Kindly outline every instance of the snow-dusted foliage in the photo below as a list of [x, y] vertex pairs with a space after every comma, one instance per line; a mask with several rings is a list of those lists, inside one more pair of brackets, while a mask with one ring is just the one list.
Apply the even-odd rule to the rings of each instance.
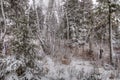
[[0, 80], [120, 80], [120, 13], [120, 0], [0, 0]]

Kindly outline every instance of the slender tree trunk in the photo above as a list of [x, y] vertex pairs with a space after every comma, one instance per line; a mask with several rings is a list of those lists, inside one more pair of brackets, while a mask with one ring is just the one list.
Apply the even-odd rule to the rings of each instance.
[[36, 15], [36, 18], [37, 22], [36, 20], [37, 24], [37, 28], [40, 33], [40, 29], [39, 18], [37, 8], [35, 6], [36, 4], [35, 0], [33, 0], [33, 4]]
[[109, 6], [109, 18], [108, 16], [109, 20], [109, 41], [110, 47], [109, 45], [110, 51], [110, 64], [112, 64], [113, 59], [112, 58], [113, 50], [112, 37], [112, 32], [111, 19], [111, 8], [110, 3], [111, 5], [110, 1], [108, 2]]
[[92, 53], [92, 45], [91, 36], [89, 39], [89, 52]]
[[48, 9], [49, 16], [52, 14], [54, 2], [56, 0], [49, 0]]
[[4, 32], [2, 36], [1, 35], [1, 40], [3, 40], [5, 36], [6, 32], [6, 25], [5, 14], [3, 4], [3, 0], [1, 0], [1, 7], [2, 15], [4, 23]]
[[[66, 9], [65, 16], [66, 14], [67, 26], [67, 38], [69, 41], [69, 33], [70, 35], [69, 28], [69, 23], [68, 18], [67, 11]], [[68, 6], [68, 1], [67, 3], [67, 8]]]
[[103, 36], [101, 36], [100, 45], [100, 50], [99, 59], [102, 59], [103, 51], [102, 47], [103, 41]]
[[4, 32], [2, 36], [1, 34], [1, 40], [2, 44], [1, 48], [2, 46], [2, 54], [5, 55], [6, 50], [5, 45], [4, 38], [6, 34], [6, 30], [7, 32], [6, 27], [6, 22], [5, 18], [6, 20], [5, 15], [3, 4], [3, 0], [1, 0], [1, 7], [2, 15], [4, 23], [4, 28], [3, 26]]
[[69, 30], [69, 26], [68, 19], [67, 12], [66, 10], [66, 14], [67, 24], [67, 38], [69, 41], [69, 34], [70, 34]]

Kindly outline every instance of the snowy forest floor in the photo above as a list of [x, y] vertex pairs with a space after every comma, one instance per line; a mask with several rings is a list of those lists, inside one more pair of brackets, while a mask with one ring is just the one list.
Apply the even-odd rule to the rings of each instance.
[[[43, 58], [45, 59], [41, 61], [37, 60], [36, 62], [40, 69], [42, 65], [42, 67], [43, 69], [40, 75], [41, 79], [40, 78], [35, 80], [120, 80], [119, 74], [119, 70], [115, 70], [113, 67], [108, 64], [104, 64], [103, 66], [98, 66], [97, 61], [91, 61], [80, 59], [82, 60], [78, 59], [77, 59], [73, 57], [71, 60], [73, 60], [69, 63], [71, 64], [66, 64], [60, 63], [53, 61], [53, 59], [47, 56]], [[19, 77], [19, 79], [17, 75], [17, 74], [13, 72], [10, 73], [10, 74], [6, 76], [5, 80], [13, 80], [13, 76], [15, 80], [25, 80]], [[30, 69], [28, 68], [25, 75], [28, 80], [32, 80], [33, 77], [35, 77], [35, 75], [32, 75], [30, 71], [29, 72]], [[11, 70], [10, 69], [14, 70], [16, 66], [12, 66], [12, 63], [11, 66], [7, 67], [7, 70]], [[10, 56], [8, 60], [6, 61], [13, 59], [14, 56]], [[19, 61], [14, 62], [16, 61], [14, 60], [13, 64], [17, 63], [18, 65], [19, 63]]]
[[[108, 58], [109, 56], [108, 47], [106, 46], [103, 47], [104, 51], [102, 59], [98, 59], [99, 54], [98, 50], [98, 46], [97, 48], [94, 44], [93, 49], [94, 50], [92, 54], [87, 54], [88, 46], [84, 46], [84, 50], [83, 52], [83, 47], [78, 48], [70, 48], [65, 46], [65, 48], [59, 48], [57, 49], [62, 51], [61, 52], [59, 51], [55, 54], [53, 56], [49, 55], [45, 55], [42, 59], [35, 59], [35, 62], [38, 67], [39, 71], [41, 68], [41, 70], [40, 74], [37, 69], [33, 70], [31, 68], [27, 68], [25, 74], [26, 78], [29, 80], [120, 80], [120, 73], [119, 68], [115, 69], [115, 66], [112, 66], [108, 64], [109, 58]], [[5, 80], [24, 80], [26, 80], [22, 78], [24, 77], [18, 77], [15, 71], [18, 67], [16, 67], [23, 63], [21, 59], [20, 61], [16, 60], [16, 59], [14, 55], [9, 55], [11, 56], [6, 56], [6, 58], [4, 59], [0, 59], [3, 61], [8, 65], [10, 65], [6, 67], [7, 72], [8, 71], [10, 71], [10, 73], [9, 73], [5, 76]], [[36, 77], [35, 79], [32, 78], [39, 74], [39, 78]], [[33, 75], [31, 71], [35, 72], [34, 73], [34, 75]], [[14, 76], [14, 79], [13, 78]]]
[[[99, 59], [99, 46], [95, 45], [93, 45], [93, 53], [91, 54], [88, 53], [88, 45], [84, 46], [84, 50], [83, 51], [83, 47], [77, 48], [79, 47], [72, 49], [74, 48], [70, 49], [72, 48], [69, 49], [68, 47], [63, 49], [62, 51], [66, 51], [64, 53], [60, 53], [56, 55], [58, 57], [54, 58], [56, 57], [49, 58], [51, 57], [46, 57], [47, 61], [48, 61], [46, 66], [48, 66], [49, 71], [48, 75], [54, 76], [54, 78], [56, 77], [56, 79], [55, 80], [116, 80], [120, 80], [120, 77], [119, 68], [117, 69], [115, 69], [116, 65], [113, 66], [109, 65], [109, 47], [105, 44], [104, 43], [102, 48], [104, 52], [103, 51], [104, 57], [103, 55], [102, 59]], [[114, 54], [113, 55], [115, 58]], [[64, 55], [61, 55], [62, 54]], [[70, 55], [67, 55], [68, 54]], [[55, 79], [52, 79], [53, 80]]]

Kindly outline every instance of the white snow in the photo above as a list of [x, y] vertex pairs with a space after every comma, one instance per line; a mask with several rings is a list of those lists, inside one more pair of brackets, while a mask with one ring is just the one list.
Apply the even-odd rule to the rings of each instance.
[[[38, 74], [41, 79], [42, 80], [57, 80], [61, 79], [68, 80], [81, 80], [92, 75], [94, 73], [96, 73], [97, 76], [97, 73], [95, 72], [95, 66], [89, 61], [82, 60], [82, 59], [80, 60], [73, 58], [70, 64], [69, 65], [65, 65], [61, 63], [55, 63], [51, 58], [47, 56], [42, 60], [36, 60], [35, 62], [37, 65], [41, 70], [40, 74], [39, 72], [39, 68], [38, 71], [36, 68], [36, 70], [29, 68], [26, 69], [25, 76], [21, 77], [18, 77], [16, 73], [15, 72], [16, 69], [22, 64], [23, 64], [22, 61], [19, 61], [15, 59], [15, 56], [7, 56], [9, 57], [5, 57], [7, 58], [3, 60], [7, 65], [6, 71], [7, 71], [11, 72], [5, 76], [5, 80], [21, 80], [26, 77], [29, 80], [30, 80], [35, 77], [35, 78], [39, 80], [38, 76], [36, 75], [35, 74]], [[109, 70], [103, 67], [98, 67], [100, 68], [96, 68], [98, 71], [100, 75], [98, 77], [102, 78], [100, 79], [103, 80], [110, 80], [109, 78], [112, 72], [114, 74], [112, 69], [110, 69]], [[110, 68], [110, 65], [106, 64], [107, 66], [104, 67], [108, 67]], [[34, 72], [34, 75], [33, 73]]]

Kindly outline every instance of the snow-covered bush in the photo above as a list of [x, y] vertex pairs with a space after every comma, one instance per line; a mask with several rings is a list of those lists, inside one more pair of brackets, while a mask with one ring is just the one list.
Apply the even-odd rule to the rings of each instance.
[[39, 80], [40, 77], [45, 75], [46, 74], [43, 67], [40, 66], [40, 62], [39, 65], [39, 66], [35, 64], [33, 67], [29, 67], [25, 62], [24, 60], [26, 60], [24, 58], [19, 60], [16, 59], [16, 56], [8, 56], [6, 57], [1, 59], [0, 62], [1, 60], [0, 65], [0, 80], [24, 80], [25, 78], [29, 80], [31, 80], [33, 78], [37, 78], [37, 80]]

